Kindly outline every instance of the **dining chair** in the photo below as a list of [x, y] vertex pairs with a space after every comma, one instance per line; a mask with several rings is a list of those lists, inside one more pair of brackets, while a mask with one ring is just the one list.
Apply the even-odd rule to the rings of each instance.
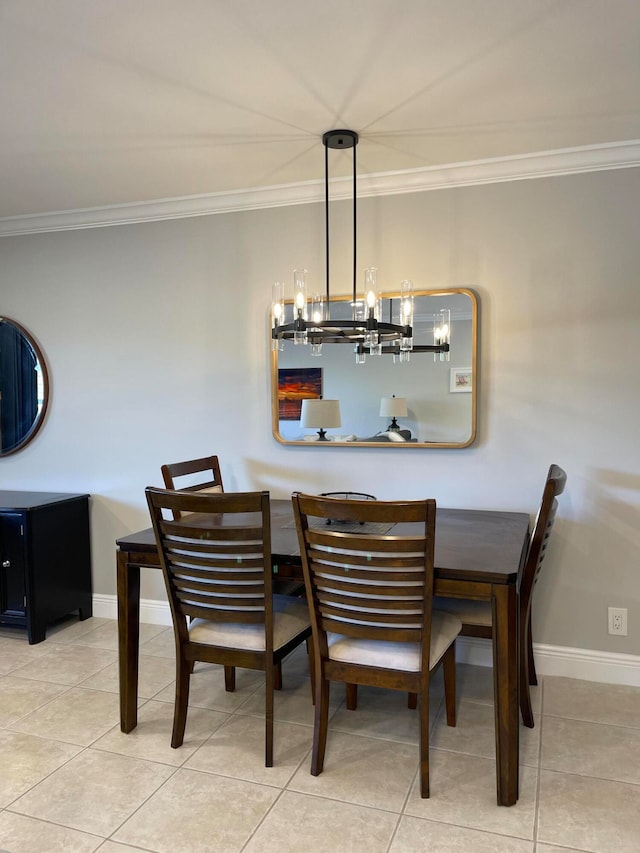
[[[218, 456], [214, 455], [196, 459], [162, 465], [161, 472], [166, 489], [203, 493], [220, 493], [224, 491]], [[301, 595], [303, 591], [303, 584], [298, 581], [284, 577], [274, 579], [274, 592], [288, 595]], [[225, 666], [225, 682], [226, 690], [232, 692], [235, 688], [235, 672], [233, 667]], [[280, 690], [282, 686], [282, 674], [280, 664], [276, 668], [275, 688]], [[175, 521], [181, 518], [181, 512], [176, 509], [173, 513]], [[195, 483], [193, 478], [199, 474], [205, 475], [203, 479], [198, 477]]]
[[[455, 640], [462, 627], [459, 618], [444, 612], [432, 613], [434, 537], [436, 505], [434, 500], [399, 502], [344, 500], [294, 493], [292, 497], [308, 602], [311, 613], [315, 710], [311, 773], [314, 777], [322, 773], [327, 739], [330, 681], [336, 681], [415, 692], [420, 696], [419, 739], [421, 797], [429, 797], [429, 672], [443, 664], [447, 725], [455, 726]], [[328, 518], [355, 524], [363, 523], [363, 527], [348, 530], [325, 526]], [[379, 533], [379, 525], [406, 525], [401, 532]]]
[[[312, 633], [307, 603], [299, 598], [273, 594], [272, 584], [269, 492], [204, 494], [147, 487], [146, 494], [171, 610], [176, 650], [176, 688], [171, 746], [176, 749], [183, 743], [189, 695], [190, 677], [196, 660], [219, 664], [230, 668], [241, 667], [265, 672], [265, 765], [273, 766], [273, 720], [275, 667]], [[179, 514], [178, 519], [165, 517], [169, 514]]]
[[[519, 628], [519, 684], [521, 716], [526, 727], [532, 728], [534, 723], [529, 686], [537, 684], [533, 651], [531, 623], [532, 595], [546, 552], [558, 505], [557, 498], [564, 491], [567, 475], [560, 466], [552, 463], [548, 472], [541, 501], [525, 558], [520, 568], [518, 588]], [[491, 602], [434, 597], [434, 609], [455, 613], [462, 622], [461, 635], [491, 639], [493, 635]]]
[[[161, 471], [166, 490], [177, 490], [208, 493], [219, 493], [224, 491], [218, 457], [214, 455], [196, 459], [162, 465]], [[203, 478], [194, 483], [194, 475], [207, 475]], [[180, 519], [180, 510], [175, 510], [174, 519]], [[176, 484], [176, 479], [180, 479], [180, 484]], [[184, 477], [188, 479], [186, 485]]]

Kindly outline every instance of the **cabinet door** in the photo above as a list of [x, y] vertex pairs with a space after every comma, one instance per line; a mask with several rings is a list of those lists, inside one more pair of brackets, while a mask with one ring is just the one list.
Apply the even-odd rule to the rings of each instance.
[[24, 550], [23, 546], [24, 536], [24, 519], [22, 513], [2, 513], [0, 517], [0, 615], [24, 615], [26, 610], [24, 559]]

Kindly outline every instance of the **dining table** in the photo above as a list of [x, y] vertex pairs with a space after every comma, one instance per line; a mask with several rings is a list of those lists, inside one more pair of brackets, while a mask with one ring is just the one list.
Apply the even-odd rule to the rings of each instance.
[[[529, 543], [529, 517], [526, 513], [437, 507], [434, 567], [434, 594], [440, 596], [490, 601], [492, 608], [493, 634], [493, 663], [496, 763], [496, 791], [498, 805], [510, 806], [517, 802], [519, 777], [518, 581]], [[120, 712], [120, 728], [126, 734], [137, 726], [138, 675], [140, 610], [140, 568], [160, 569], [160, 561], [152, 527], [117, 539], [117, 582]], [[272, 499], [270, 503], [272, 566], [275, 579], [281, 582], [302, 580], [302, 566], [291, 500]]]

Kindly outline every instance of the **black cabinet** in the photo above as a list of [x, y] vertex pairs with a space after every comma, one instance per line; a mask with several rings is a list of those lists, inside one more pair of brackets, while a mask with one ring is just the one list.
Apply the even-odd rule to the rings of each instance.
[[89, 523], [89, 495], [54, 493], [0, 491], [0, 624], [26, 627], [29, 643], [38, 643], [45, 639], [47, 626], [61, 617], [77, 611], [82, 621], [92, 615], [92, 598]]

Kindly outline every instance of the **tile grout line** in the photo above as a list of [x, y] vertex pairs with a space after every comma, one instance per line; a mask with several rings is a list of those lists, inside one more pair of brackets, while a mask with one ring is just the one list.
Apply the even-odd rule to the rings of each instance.
[[539, 718], [540, 734], [537, 753], [538, 753], [536, 786], [535, 795], [535, 806], [534, 813], [533, 832], [534, 852], [538, 847], [538, 834], [539, 828], [540, 806], [541, 773], [542, 771], [542, 744], [544, 729], [544, 693], [545, 679], [543, 676], [540, 681], [540, 713]]

